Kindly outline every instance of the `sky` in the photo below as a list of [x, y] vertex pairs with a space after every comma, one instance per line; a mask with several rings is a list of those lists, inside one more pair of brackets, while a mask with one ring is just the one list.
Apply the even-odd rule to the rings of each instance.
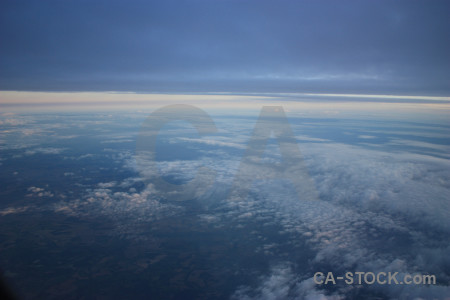
[[[90, 295], [104, 288], [111, 297], [120, 298], [129, 291], [126, 281], [138, 293], [156, 290], [165, 293], [185, 288], [179, 276], [184, 274], [189, 285], [202, 278], [203, 262], [210, 264], [213, 285], [198, 285], [197, 292], [225, 286], [231, 299], [345, 299], [353, 295], [424, 299], [450, 296], [450, 247], [448, 237], [450, 223], [450, 1], [315, 1], [219, 0], [164, 1], [68, 0], [16, 1], [0, 0], [0, 184], [6, 187], [0, 206], [0, 218], [6, 220], [0, 228], [1, 266], [30, 295]], [[312, 281], [313, 271], [361, 271], [436, 274], [439, 284], [431, 286], [381, 285], [322, 287]], [[138, 142], [150, 136], [142, 122], [159, 122], [163, 115], [154, 114], [167, 104], [192, 104], [212, 117], [217, 131], [202, 136], [188, 121], [196, 116], [184, 110], [179, 122], [172, 122], [157, 133], [157, 166], [136, 154], [149, 151]], [[188, 185], [196, 194], [191, 201], [175, 201], [169, 192], [154, 183], [162, 176]], [[283, 179], [285, 173], [316, 189], [320, 199], [299, 202], [297, 191]], [[260, 116], [269, 104], [283, 110], [282, 127]], [[298, 145], [302, 156], [296, 155], [295, 163], [289, 164], [280, 140]], [[216, 175], [212, 186], [205, 184], [210, 176], [198, 171], [200, 166], [208, 166]], [[266, 131], [271, 140], [265, 145], [256, 144], [257, 134]], [[250, 185], [245, 177], [255, 181], [248, 194], [228, 194]], [[292, 130], [294, 138], [284, 139], [282, 134]], [[103, 235], [112, 240], [104, 244]]]
[[450, 19], [448, 15], [450, 5], [448, 1], [214, 1], [94, 1], [7, 1], [0, 1], [0, 91], [91, 92], [109, 91], [143, 93], [335, 93], [448, 96], [450, 92]]

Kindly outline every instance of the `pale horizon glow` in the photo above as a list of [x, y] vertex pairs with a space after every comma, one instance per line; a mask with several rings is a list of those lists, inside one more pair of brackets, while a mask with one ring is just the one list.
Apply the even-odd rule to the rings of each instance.
[[332, 94], [310, 93], [306, 93], [304, 94], [299, 94], [302, 95], [306, 96], [329, 97], [341, 97], [358, 98], [362, 98], [389, 99], [400, 99], [421, 100], [445, 101], [450, 101], [450, 97], [427, 96], [423, 96], [401, 95], [395, 95], [373, 94]]
[[[212, 112], [216, 110], [233, 114], [238, 114], [247, 111], [259, 111], [263, 106], [274, 105], [282, 106], [288, 114], [300, 116], [306, 114], [311, 114], [325, 117], [342, 118], [350, 116], [359, 116], [363, 118], [415, 118], [435, 120], [446, 123], [450, 120], [450, 104], [440, 97], [410, 96], [395, 96], [399, 99], [406, 100], [430, 99], [423, 102], [407, 101], [399, 102], [362, 100], [358, 101], [353, 100], [358, 97], [364, 99], [369, 98], [384, 99], [383, 95], [329, 94], [296, 94], [294, 101], [285, 99], [287, 95], [295, 96], [292, 94], [230, 94], [222, 93], [200, 94], [149, 94], [109, 92], [35, 92], [0, 91], [0, 105], [3, 113], [31, 113], [87, 111], [143, 111], [148, 112], [166, 105], [175, 104], [190, 104]], [[443, 102], [436, 102], [439, 98]]]
[[307, 100], [306, 97], [352, 98], [375, 99], [388, 99], [443, 101], [450, 101], [450, 97], [402, 95], [374, 94], [337, 94], [315, 93], [228, 93], [224, 92], [210, 93], [145, 93], [123, 92], [112, 91], [104, 92], [40, 92], [18, 91], [0, 91], [0, 104], [56, 104], [79, 103], [122, 102], [125, 104], [135, 101], [206, 101], [235, 100], [259, 100], [263, 99], [267, 100], [277, 98], [277, 96], [290, 96], [299, 97], [298, 101]]

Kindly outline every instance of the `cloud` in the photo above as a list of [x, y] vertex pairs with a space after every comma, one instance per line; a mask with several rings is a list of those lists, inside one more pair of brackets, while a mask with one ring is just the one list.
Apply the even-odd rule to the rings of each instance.
[[[213, 188], [200, 198], [204, 201], [211, 197], [217, 204], [206, 214], [200, 216], [200, 220], [218, 228], [224, 224], [232, 224], [238, 229], [255, 220], [262, 227], [280, 224], [283, 228], [280, 234], [289, 236], [292, 249], [310, 249], [314, 255], [304, 258], [309, 270], [317, 270], [324, 265], [337, 272], [364, 270], [383, 272], [389, 270], [405, 273], [421, 272], [435, 275], [443, 282], [450, 280], [450, 274], [446, 270], [448, 263], [445, 258], [448, 247], [445, 237], [450, 229], [448, 199], [450, 195], [450, 187], [447, 182], [450, 177], [450, 165], [447, 159], [429, 155], [417, 154], [403, 150], [392, 151], [391, 144], [381, 144], [379, 149], [372, 149], [363, 144], [355, 145], [333, 142], [327, 139], [315, 140], [302, 139], [300, 146], [310, 175], [320, 195], [320, 200], [313, 201], [298, 200], [292, 187], [286, 181], [254, 181], [252, 190], [246, 198], [236, 197], [229, 201], [227, 191], [236, 173], [240, 158], [223, 149], [229, 145], [205, 151], [204, 156], [194, 160], [162, 161], [158, 163], [162, 174], [176, 174], [180, 180], [188, 181], [200, 165], [206, 165], [216, 170], [219, 175]], [[311, 271], [295, 273], [288, 267], [278, 267], [262, 278], [259, 287], [249, 286], [239, 288], [232, 297], [244, 299], [308, 298], [312, 299], [343, 298], [349, 293], [349, 287], [343, 286], [336, 287], [338, 294], [330, 295], [323, 291], [317, 290], [311, 280]], [[374, 294], [380, 293], [395, 298], [410, 295], [421, 297], [428, 295], [450, 295], [449, 286], [438, 285], [426, 287], [367, 286], [364, 290]], [[279, 152], [269, 144], [263, 162], [276, 165], [280, 158]], [[257, 165], [247, 165], [246, 170], [251, 178], [259, 178], [262, 172], [273, 172], [271, 167], [262, 168]], [[269, 256], [276, 256], [278, 245], [267, 244], [255, 249]], [[203, 141], [184, 139], [185, 142], [203, 143]], [[428, 237], [430, 231], [441, 237]], [[440, 249], [433, 255], [428, 254], [434, 249]], [[414, 143], [403, 143], [413, 148]], [[404, 242], [409, 244], [406, 253]], [[153, 172], [147, 176], [157, 176]]]
[[[56, 202], [48, 206], [47, 209], [72, 216], [81, 217], [91, 217], [102, 216], [108, 218], [114, 222], [116, 226], [113, 233], [127, 238], [140, 239], [147, 239], [148, 237], [142, 234], [141, 224], [180, 214], [183, 212], [183, 208], [173, 204], [160, 202], [156, 193], [151, 185], [149, 185], [139, 191], [130, 185], [140, 181], [133, 178], [128, 178], [119, 183], [115, 182], [99, 183], [96, 188], [90, 189], [86, 189], [85, 194], [79, 199], [69, 199]], [[122, 189], [128, 187], [126, 191]]]
[[111, 188], [116, 186], [117, 184], [117, 182], [113, 181], [112, 182], [102, 183], [98, 183], [98, 187], [102, 189]]
[[63, 148], [47, 147], [41, 147], [39, 148], [35, 148], [30, 150], [26, 150], [25, 153], [25, 155], [46, 154], [51, 154], [56, 155], [60, 154], [67, 149]]
[[362, 139], [372, 139], [376, 138], [376, 136], [366, 135], [359, 135], [358, 137]]
[[132, 7], [125, 1], [115, 1], [109, 5], [109, 14], [104, 14], [102, 4], [87, 7], [77, 2], [56, 5], [52, 1], [42, 4], [31, 4], [25, 7], [15, 3], [1, 3], [1, 18], [6, 26], [1, 26], [0, 35], [3, 44], [0, 65], [0, 90], [91, 91], [187, 91], [240, 91], [261, 92], [312, 91], [324, 93], [381, 91], [385, 93], [403, 91], [418, 93], [448, 93], [449, 62], [447, 37], [450, 25], [447, 17], [448, 5], [447, 1], [438, 1], [432, 6], [417, 1], [412, 5], [407, 1], [386, 1], [381, 7], [370, 2], [347, 3], [337, 6], [331, 1], [319, 2], [285, 2], [278, 4], [272, 1], [259, 1], [257, 6], [253, 2], [223, 1], [214, 4], [207, 1], [174, 3], [141, 1]]
[[28, 196], [45, 197], [50, 197], [50, 198], [54, 196], [53, 192], [47, 191], [43, 188], [36, 187], [32, 186], [27, 189], [27, 190], [32, 193], [27, 195]]
[[0, 216], [5, 216], [5, 215], [21, 213], [25, 212], [31, 208], [28, 206], [23, 206], [21, 207], [8, 207], [0, 210]]
[[10, 119], [10, 118], [8, 119], [0, 120], [0, 125], [16, 126], [21, 125], [27, 124], [28, 123], [24, 120], [20, 119]]
[[326, 144], [312, 145], [304, 148], [303, 153], [307, 156], [311, 155], [308, 160], [311, 164], [311, 172], [323, 199], [337, 203], [353, 206], [358, 209], [369, 209], [375, 211], [386, 211], [393, 214], [401, 213], [439, 227], [449, 229], [450, 225], [448, 221], [448, 203], [445, 199], [450, 196], [450, 191], [444, 182], [450, 175], [449, 171], [450, 165], [448, 160], [435, 157], [417, 155], [404, 152], [392, 153], [341, 144]]
[[[256, 284], [248, 284], [237, 288], [232, 297], [239, 299], [277, 299], [281, 298], [320, 299], [338, 299], [361, 293], [377, 294], [392, 298], [444, 298], [449, 294], [450, 269], [448, 236], [450, 229], [449, 201], [450, 195], [450, 164], [448, 158], [412, 151], [418, 146], [445, 152], [445, 147], [429, 140], [425, 144], [406, 139], [395, 140], [386, 129], [378, 132], [377, 137], [385, 141], [372, 148], [365, 144], [351, 144], [353, 140], [338, 141], [333, 132], [326, 138], [317, 138], [310, 132], [298, 138], [306, 167], [320, 198], [313, 201], [305, 201], [302, 192], [298, 198], [292, 185], [287, 180], [254, 180], [248, 196], [230, 199], [228, 193], [240, 164], [242, 150], [249, 139], [242, 128], [251, 127], [242, 120], [233, 122], [228, 129], [221, 132], [224, 136], [195, 139], [166, 137], [179, 144], [187, 143], [200, 153], [192, 159], [164, 160], [157, 162], [158, 170], [150, 170], [145, 161], [137, 163], [132, 150], [108, 149], [94, 155], [106, 157], [117, 166], [123, 166], [125, 170], [112, 179], [100, 179], [84, 189], [80, 197], [59, 199], [43, 207], [20, 206], [3, 208], [0, 214], [5, 215], [40, 209], [44, 209], [81, 218], [101, 216], [117, 224], [114, 233], [127, 238], [142, 239], [148, 238], [142, 233], [142, 224], [168, 217], [183, 217], [186, 210], [182, 203], [164, 200], [161, 192], [152, 182], [153, 178], [164, 176], [185, 184], [194, 177], [200, 166], [207, 166], [216, 171], [215, 184], [207, 189], [203, 181], [191, 188], [197, 193], [195, 202], [199, 207], [197, 220], [213, 229], [229, 228], [252, 229], [248, 235], [255, 238], [254, 253], [265, 257], [268, 264], [275, 265], [265, 272], [263, 266], [255, 271], [260, 277]], [[340, 272], [357, 270], [436, 274], [439, 282], [437, 286], [366, 286], [359, 288], [339, 285], [332, 289], [317, 287], [311, 279], [315, 271], [329, 271]], [[250, 178], [256, 179], [280, 165], [280, 155], [275, 146], [269, 145], [262, 161], [269, 166], [261, 167], [251, 158], [246, 170]], [[50, 196], [54, 193], [40, 186], [30, 186], [28, 192], [34, 197]], [[353, 137], [367, 134], [353, 123], [340, 129]], [[37, 147], [29, 150], [37, 153], [58, 154], [65, 149]], [[298, 162], [290, 161], [288, 170], [299, 177], [305, 169], [298, 168]], [[265, 233], [274, 231], [277, 239], [273, 240]], [[78, 172], [67, 172], [66, 176], [83, 175]], [[424, 134], [416, 137], [419, 141], [429, 133], [426, 129]], [[393, 143], [402, 144], [402, 148], [394, 147]], [[121, 178], [122, 174], [130, 177]]]
[[272, 268], [269, 275], [261, 278], [258, 286], [252, 288], [247, 286], [240, 287], [232, 296], [231, 299], [240, 300], [245, 300], [258, 299], [265, 300], [288, 299], [322, 300], [335, 300], [344, 299], [344, 296], [336, 295], [326, 295], [326, 293], [317, 289], [317, 285], [313, 282], [313, 278], [311, 278], [301, 281], [292, 271], [290, 266], [281, 264]]
[[244, 149], [245, 147], [244, 145], [237, 143], [230, 142], [218, 140], [217, 139], [197, 138], [193, 138], [177, 137], [179, 138], [174, 138], [170, 139], [169, 143], [176, 143], [180, 142], [191, 143], [203, 144], [208, 145], [222, 147], [228, 147], [240, 149]]
[[104, 140], [100, 142], [102, 143], [106, 143], [110, 144], [119, 143], [128, 143], [133, 142], [136, 140], [128, 139], [114, 139], [112, 140]]
[[[302, 143], [301, 147], [310, 174], [320, 194], [320, 201], [298, 201], [293, 189], [282, 182], [255, 181], [252, 190], [246, 198], [235, 198], [218, 207], [206, 220], [214, 226], [229, 222], [239, 228], [251, 220], [257, 220], [262, 227], [276, 222], [284, 227], [282, 234], [289, 234], [295, 246], [304, 249], [306, 244], [316, 254], [311, 258], [305, 258], [313, 271], [325, 265], [335, 271], [369, 270], [379, 272], [389, 270], [412, 274], [418, 272], [435, 275], [445, 284], [449, 279], [447, 254], [449, 247], [445, 238], [450, 230], [450, 208], [447, 200], [450, 196], [448, 181], [450, 177], [450, 166], [447, 159], [404, 152], [391, 152], [344, 144], [330, 143]], [[242, 287], [233, 297], [245, 299], [262, 298], [286, 298], [287, 292], [297, 279], [287, 279], [286, 271], [277, 271], [265, 279], [259, 288]], [[373, 293], [380, 292], [395, 298], [409, 296], [443, 299], [450, 294], [450, 288], [444, 285], [407, 288], [395, 286], [371, 286], [366, 288]], [[246, 170], [257, 179], [263, 170], [255, 166]], [[219, 164], [224, 170], [233, 158], [228, 157]], [[326, 297], [318, 291], [301, 297]], [[339, 287], [340, 294], [346, 295], [346, 287]], [[217, 190], [210, 193], [217, 195], [221, 190], [216, 186]], [[273, 289], [273, 282], [277, 282], [279, 289]], [[312, 276], [306, 272], [297, 276]], [[436, 249], [434, 256], [429, 254]], [[267, 256], [274, 252], [266, 251]], [[408, 242], [408, 251], [404, 248]], [[432, 237], [429, 232], [436, 232]], [[272, 216], [267, 219], [264, 215]]]

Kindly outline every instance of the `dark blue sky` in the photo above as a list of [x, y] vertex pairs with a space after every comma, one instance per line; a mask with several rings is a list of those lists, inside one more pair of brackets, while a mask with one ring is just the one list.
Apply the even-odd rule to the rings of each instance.
[[277, 92], [360, 93], [426, 95], [450, 95], [450, 1], [189, 1], [1, 1], [0, 3], [0, 90], [43, 91], [121, 91], [144, 92]]

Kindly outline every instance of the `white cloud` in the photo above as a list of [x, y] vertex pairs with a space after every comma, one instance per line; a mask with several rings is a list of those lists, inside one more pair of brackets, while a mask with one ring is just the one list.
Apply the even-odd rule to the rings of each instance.
[[26, 155], [45, 154], [53, 154], [55, 155], [60, 154], [67, 149], [63, 148], [47, 147], [41, 147], [39, 148], [35, 148], [30, 150], [26, 150], [25, 153]]
[[5, 216], [5, 215], [21, 213], [26, 211], [30, 209], [30, 206], [24, 206], [20, 207], [8, 207], [0, 210], [0, 216]]
[[258, 300], [298, 299], [315, 300], [335, 300], [344, 299], [344, 297], [339, 295], [328, 295], [323, 291], [317, 290], [317, 286], [313, 281], [313, 277], [302, 281], [292, 272], [291, 267], [287, 264], [280, 264], [271, 269], [270, 274], [261, 278], [258, 286], [254, 287], [242, 286], [232, 295], [231, 299], [240, 300], [249, 300], [253, 299]]
[[[303, 201], [303, 193], [298, 200], [290, 184], [282, 180], [268, 181], [255, 181], [247, 198], [237, 198], [227, 201], [227, 193], [239, 166], [240, 158], [230, 153], [230, 148], [243, 149], [247, 139], [237, 122], [230, 125], [229, 137], [192, 139], [184, 138], [172, 138], [172, 142], [215, 146], [216, 150], [200, 152], [205, 156], [195, 160], [158, 161], [158, 173], [149, 169], [145, 162], [137, 165], [132, 152], [113, 149], [103, 150], [115, 162], [140, 173], [123, 180], [95, 183], [78, 199], [65, 199], [49, 206], [56, 212], [77, 216], [103, 216], [116, 221], [118, 234], [138, 238], [139, 232], [137, 224], [183, 213], [183, 208], [175, 203], [159, 201], [161, 194], [153, 185], [141, 186], [150, 179], [162, 175], [171, 176], [183, 182], [191, 180], [200, 166], [206, 166], [216, 171], [215, 186], [204, 191], [202, 186], [198, 186], [199, 203], [216, 205], [199, 215], [199, 221], [217, 228], [224, 225], [245, 227], [246, 222], [257, 221], [261, 227], [276, 224], [283, 226], [280, 233], [289, 237], [292, 249], [307, 248], [313, 253], [305, 259], [309, 270], [293, 272], [294, 260], [275, 267], [261, 279], [258, 286], [240, 287], [232, 297], [242, 299], [278, 299], [282, 298], [321, 299], [338, 299], [347, 292], [341, 287], [336, 295], [330, 295], [319, 289], [312, 281], [310, 272], [321, 265], [327, 265], [336, 270], [354, 271], [355, 270], [417, 272], [436, 274], [443, 283], [449, 282], [450, 276], [448, 272], [450, 247], [447, 238], [450, 228], [450, 163], [448, 159], [433, 156], [434, 151], [446, 152], [449, 146], [406, 140], [394, 139], [375, 150], [362, 145], [358, 146], [330, 142], [330, 140], [307, 136], [298, 136], [299, 144], [314, 185], [321, 198], [316, 201]], [[450, 295], [449, 287], [443, 285], [426, 287], [373, 286], [367, 288], [395, 298], [413, 296], [419, 298], [438, 298], [442, 295]], [[66, 149], [37, 147], [25, 153], [59, 154]], [[275, 255], [277, 246], [265, 240], [258, 249], [268, 255]], [[28, 188], [31, 194], [38, 197], [53, 196], [52, 192], [35, 186]], [[4, 208], [0, 213], [4, 215], [23, 212], [33, 208], [24, 206]], [[279, 161], [278, 155], [270, 145], [264, 161], [270, 164]], [[256, 166], [248, 166], [247, 172], [256, 179], [262, 170]], [[411, 153], [413, 146], [431, 150], [427, 155]], [[390, 148], [393, 144], [406, 147], [402, 150]], [[359, 138], [370, 139], [374, 136], [361, 134]], [[300, 172], [293, 161], [292, 170]], [[93, 157], [91, 153], [78, 158]], [[74, 172], [66, 172], [65, 176], [71, 176]], [[263, 171], [269, 172], [273, 169], [269, 167]]]
[[204, 144], [213, 146], [224, 147], [228, 147], [240, 149], [245, 149], [245, 146], [241, 144], [229, 141], [225, 141], [218, 139], [220, 138], [213, 139], [209, 138], [189, 138], [179, 137], [177, 138], [172, 138], [170, 139], [170, 143], [181, 143], [179, 142], [186, 143], [193, 143]]
[[28, 196], [45, 197], [50, 197], [50, 198], [54, 196], [53, 192], [47, 191], [43, 188], [36, 187], [32, 186], [27, 189], [27, 190], [32, 193], [27, 195]]
[[25, 120], [21, 119], [15, 119], [10, 118], [6, 119], [0, 120], [0, 125], [4, 125], [13, 126], [24, 125], [28, 123]]
[[115, 187], [117, 184], [117, 182], [113, 181], [112, 182], [100, 183], [98, 183], [98, 187], [103, 189]]
[[372, 139], [376, 138], [376, 136], [366, 135], [359, 135], [358, 138], [365, 139]]

